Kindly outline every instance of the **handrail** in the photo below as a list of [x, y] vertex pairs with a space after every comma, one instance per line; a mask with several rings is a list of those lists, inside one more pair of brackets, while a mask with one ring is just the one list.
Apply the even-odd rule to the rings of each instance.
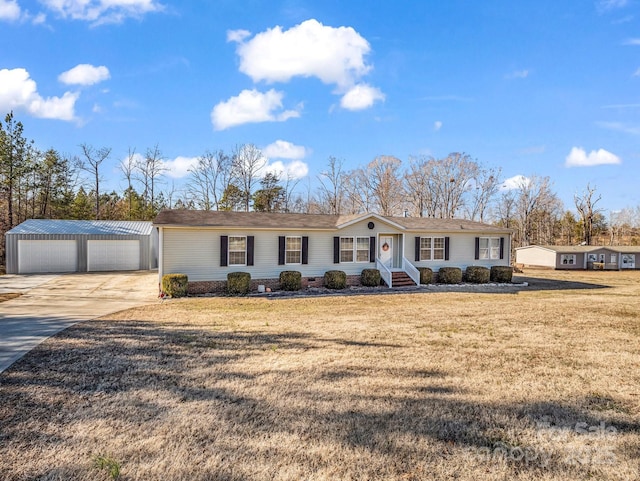
[[408, 260], [403, 256], [402, 261], [402, 268], [416, 284], [418, 287], [420, 284], [420, 273], [418, 269]]
[[382, 279], [386, 283], [388, 287], [392, 287], [392, 274], [390, 269], [385, 265], [381, 262], [379, 258], [376, 258], [376, 267], [379, 271]]

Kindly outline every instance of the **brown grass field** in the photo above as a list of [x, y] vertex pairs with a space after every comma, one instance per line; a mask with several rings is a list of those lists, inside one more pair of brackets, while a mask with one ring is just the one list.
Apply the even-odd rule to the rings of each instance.
[[278, 299], [252, 298], [191, 298], [126, 311], [95, 321], [79, 324], [50, 339], [0, 375], [0, 479], [7, 480], [296, 480], [555, 480], [582, 479], [631, 480], [640, 478], [640, 272], [578, 272], [526, 271], [531, 286], [503, 293], [425, 292], [406, 294]]

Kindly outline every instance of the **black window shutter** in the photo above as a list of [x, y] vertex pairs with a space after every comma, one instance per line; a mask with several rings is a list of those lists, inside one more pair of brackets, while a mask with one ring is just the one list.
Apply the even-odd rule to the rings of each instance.
[[504, 259], [504, 249], [505, 239], [506, 238], [502, 237], [500, 239], [500, 259]]
[[286, 240], [285, 236], [279, 236], [278, 243], [279, 247], [278, 254], [278, 264], [280, 265], [284, 265], [285, 263], [285, 244]]
[[421, 236], [416, 236], [415, 239], [415, 261], [417, 262], [421, 261], [420, 256]]
[[340, 262], [340, 238], [341, 237], [335, 236], [333, 240], [334, 240], [333, 254], [334, 260], [334, 264], [339, 264]]
[[477, 260], [479, 259], [480, 251], [480, 239], [479, 237], [475, 237], [475, 257], [473, 257]]
[[370, 237], [369, 252], [369, 261], [372, 262], [376, 262], [376, 239], [375, 235]]
[[254, 236], [247, 236], [247, 266], [253, 266], [254, 264]]
[[220, 266], [227, 266], [228, 264], [228, 236], [221, 236], [220, 239]]
[[301, 256], [301, 263], [304, 265], [308, 264], [308, 243], [309, 239], [307, 235], [302, 237]]
[[448, 261], [450, 257], [450, 239], [449, 237], [445, 237], [445, 260]]

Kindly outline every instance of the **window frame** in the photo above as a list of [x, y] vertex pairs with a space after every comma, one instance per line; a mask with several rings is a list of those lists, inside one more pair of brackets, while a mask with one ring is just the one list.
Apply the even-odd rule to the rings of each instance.
[[[247, 258], [248, 244], [246, 235], [228, 235], [227, 257], [228, 261], [227, 263], [229, 267], [247, 266]], [[244, 250], [232, 250], [232, 239], [244, 239]], [[232, 263], [232, 253], [238, 253], [243, 251], [244, 255], [244, 263]]]
[[[355, 257], [355, 236], [340, 236], [340, 263], [354, 263]], [[348, 240], [352, 241], [351, 242], [351, 248], [347, 249], [343, 248], [343, 242]], [[344, 260], [343, 253], [350, 253], [351, 256], [351, 260]]]
[[501, 237], [479, 237], [478, 252], [478, 260], [496, 260], [500, 259], [500, 251]]
[[[420, 236], [420, 262], [444, 261], [446, 256], [445, 249], [446, 251], [446, 243], [445, 236]], [[431, 240], [430, 241], [430, 247], [423, 247], [423, 240], [427, 239]], [[430, 257], [425, 259], [424, 254], [428, 252]], [[436, 247], [436, 241], [441, 242], [441, 246]]]
[[560, 259], [561, 266], [562, 265], [570, 265], [575, 266], [576, 264], [576, 254], [561, 254]]
[[[355, 236], [340, 236], [340, 263], [367, 263], [371, 262], [370, 260], [371, 238], [367, 236]], [[347, 249], [343, 248], [343, 241], [350, 240], [352, 245], [351, 248]], [[366, 248], [358, 249], [358, 240], [362, 241], [366, 241]], [[350, 260], [344, 260], [343, 254], [347, 253], [350, 253]], [[362, 254], [362, 260], [359, 260], [358, 253]]]
[[[285, 236], [285, 253], [284, 251], [285, 259], [285, 265], [302, 265], [302, 236]], [[288, 262], [288, 253], [297, 251], [299, 260], [298, 262]], [[299, 249], [289, 249], [289, 239], [295, 239], [299, 241]]]
[[[366, 263], [370, 262], [370, 237], [366, 236], [356, 236], [354, 244], [354, 258], [356, 263]], [[362, 240], [366, 241], [366, 248], [359, 248], [358, 242]], [[364, 260], [359, 260], [359, 254], [365, 253]]]

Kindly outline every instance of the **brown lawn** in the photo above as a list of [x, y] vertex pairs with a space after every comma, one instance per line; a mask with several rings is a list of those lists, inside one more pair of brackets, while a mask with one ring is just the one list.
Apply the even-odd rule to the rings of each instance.
[[128, 480], [425, 480], [429, 479], [496, 480], [639, 479], [640, 452], [640, 300], [640, 272], [537, 272], [529, 288], [502, 294], [446, 292], [300, 299], [228, 298], [185, 299], [127, 311], [70, 328], [36, 349], [0, 376], [0, 477], [5, 480], [85, 480], [117, 478]]

